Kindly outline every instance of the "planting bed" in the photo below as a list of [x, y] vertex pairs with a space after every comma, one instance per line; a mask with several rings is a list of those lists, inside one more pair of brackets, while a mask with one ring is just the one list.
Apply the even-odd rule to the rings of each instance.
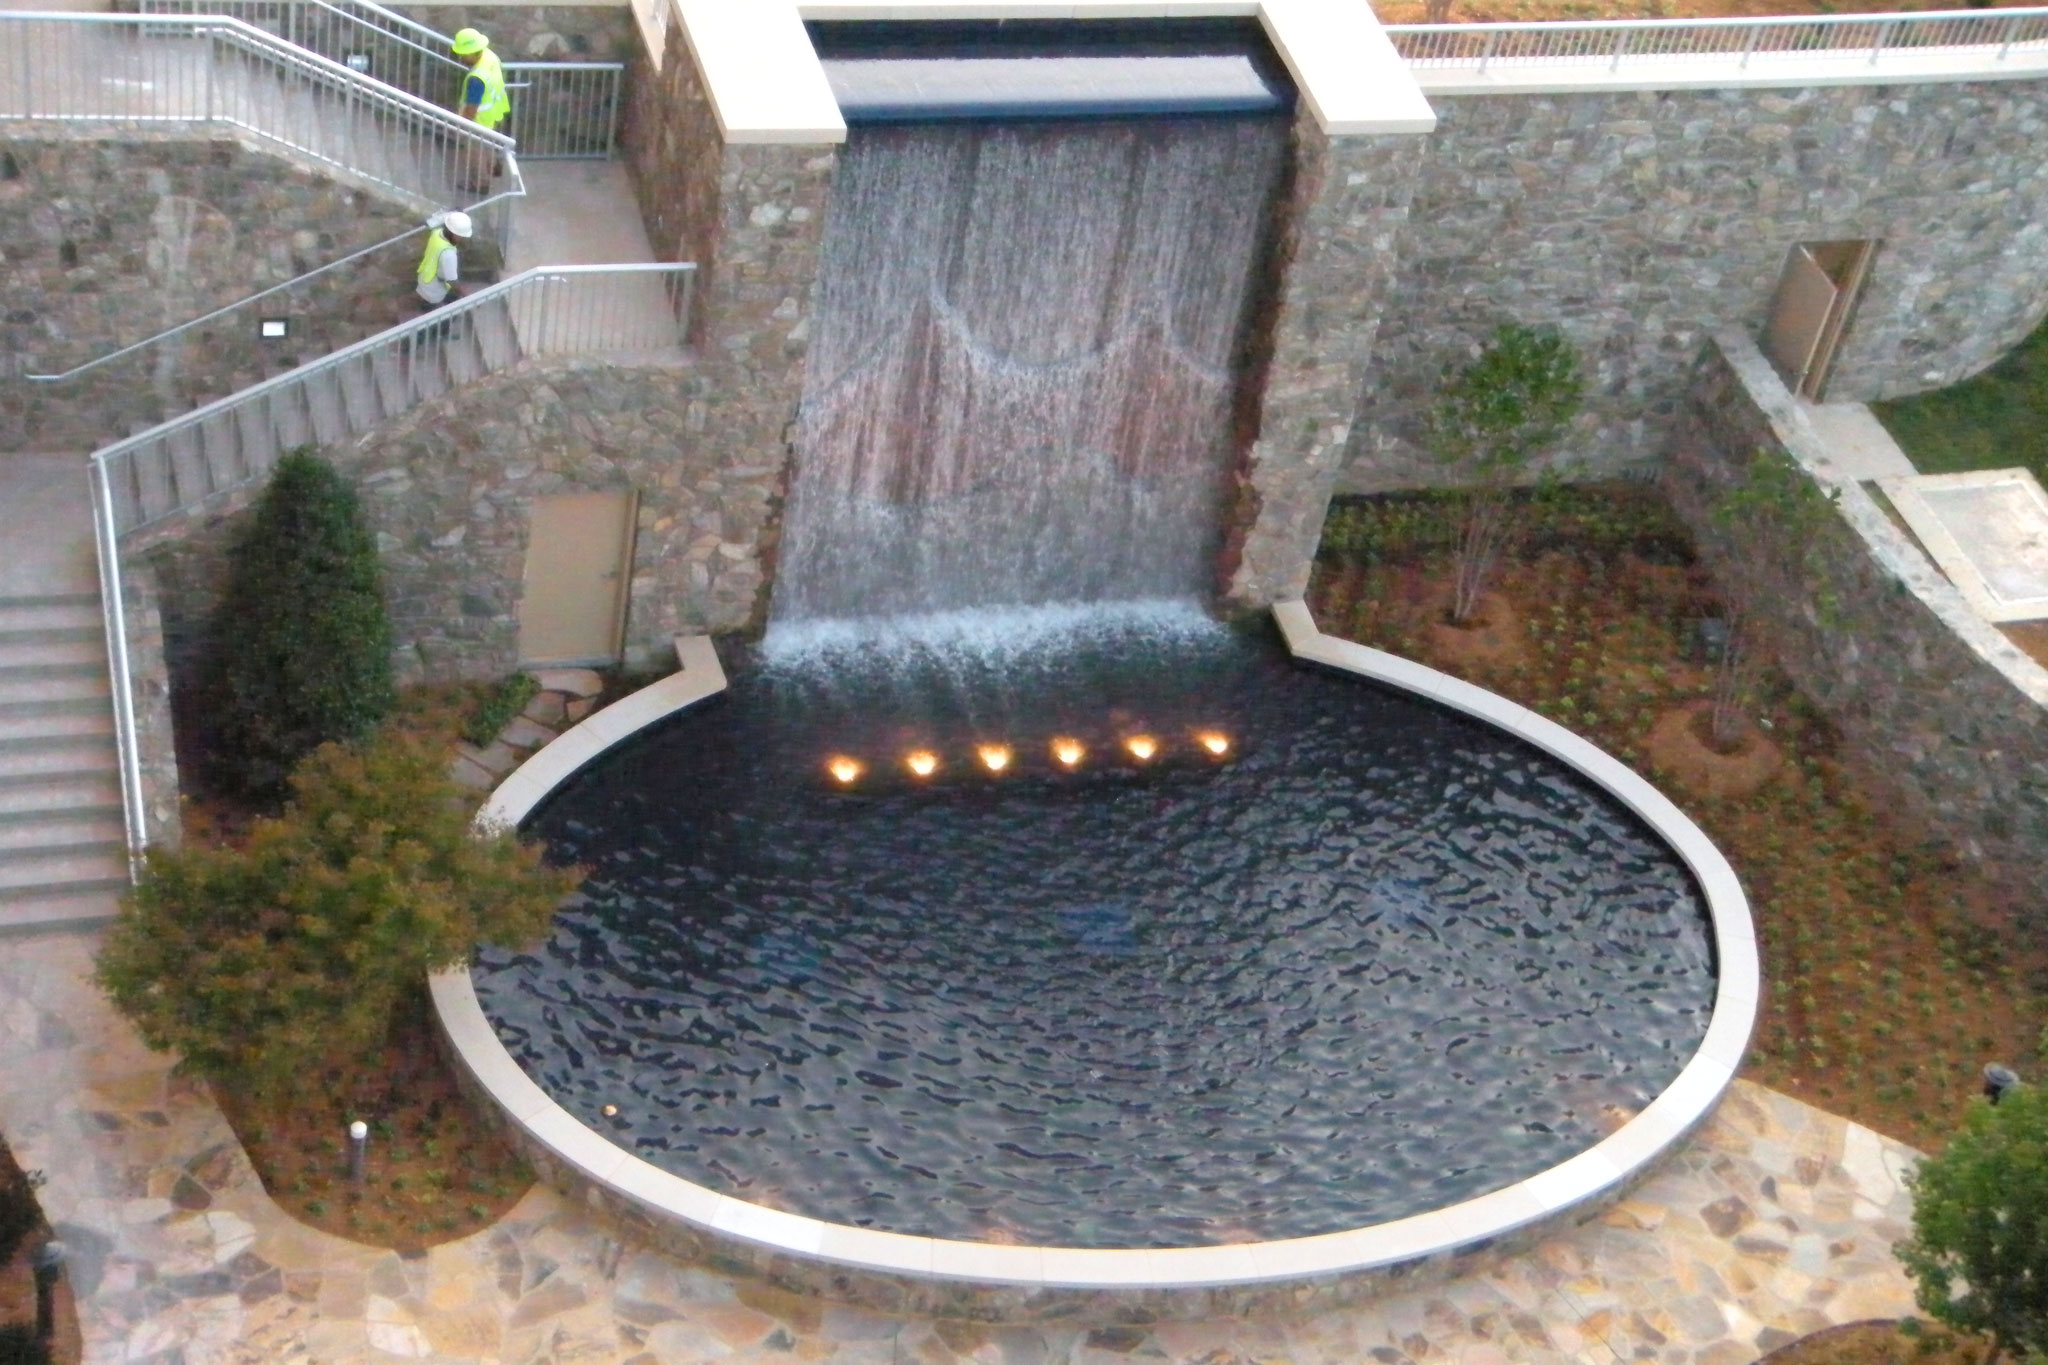
[[[1500, 692], [1581, 733], [1661, 783], [1728, 855], [1753, 899], [1766, 994], [1747, 1075], [1921, 1147], [1935, 1147], [1956, 1124], [1985, 1062], [2000, 1059], [2031, 1073], [2042, 1031], [2048, 962], [2031, 937], [2009, 933], [2012, 912], [1985, 881], [1921, 831], [1889, 822], [1883, 784], [1861, 768], [1806, 700], [1768, 669], [1755, 691], [1751, 739], [1734, 754], [1716, 754], [1678, 712], [1710, 697], [1714, 670], [1697, 644], [1699, 620], [1719, 614], [1712, 581], [1693, 560], [1690, 538], [1654, 488], [1625, 484], [1574, 487], [1534, 500], [1528, 534], [1502, 567], [1482, 629], [1465, 631], [1441, 623], [1442, 584], [1451, 574], [1445, 501], [1433, 495], [1382, 497], [1333, 507], [1309, 600], [1323, 630], [1413, 658]], [[1729, 760], [1768, 770], [1732, 786], [1715, 781]]]

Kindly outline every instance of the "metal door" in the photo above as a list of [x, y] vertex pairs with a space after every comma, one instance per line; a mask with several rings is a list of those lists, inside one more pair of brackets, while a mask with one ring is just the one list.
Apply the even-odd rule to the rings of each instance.
[[1790, 390], [1804, 398], [1819, 399], [1876, 244], [1866, 241], [1833, 241], [1798, 244], [1790, 253], [1772, 305], [1765, 338], [1766, 351]]
[[608, 664], [618, 660], [622, 639], [637, 506], [637, 494], [626, 491], [544, 496], [533, 500], [519, 621], [519, 653], [522, 664]]

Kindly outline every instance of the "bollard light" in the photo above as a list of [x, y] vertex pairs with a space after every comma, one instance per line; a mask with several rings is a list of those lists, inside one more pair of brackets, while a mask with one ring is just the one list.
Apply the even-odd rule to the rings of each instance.
[[348, 1130], [348, 1169], [350, 1182], [361, 1185], [366, 1177], [366, 1155], [368, 1126], [363, 1120], [351, 1121]]

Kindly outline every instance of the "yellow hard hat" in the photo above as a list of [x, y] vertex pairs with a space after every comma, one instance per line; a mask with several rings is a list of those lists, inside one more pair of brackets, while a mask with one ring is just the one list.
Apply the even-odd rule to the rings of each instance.
[[473, 28], [463, 28], [454, 35], [451, 46], [454, 53], [460, 55], [467, 55], [483, 51], [489, 47], [489, 39], [479, 31]]

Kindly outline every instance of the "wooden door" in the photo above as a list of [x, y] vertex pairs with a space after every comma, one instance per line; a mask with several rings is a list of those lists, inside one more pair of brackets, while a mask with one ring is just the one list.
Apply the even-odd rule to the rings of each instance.
[[620, 657], [638, 497], [632, 491], [552, 495], [533, 499], [519, 620], [519, 653], [522, 664], [610, 664]]
[[1855, 301], [1861, 288], [1875, 244], [1867, 241], [1835, 241], [1799, 244], [1790, 252], [1771, 307], [1764, 348], [1790, 390], [1802, 397], [1817, 400], [1821, 395]]

